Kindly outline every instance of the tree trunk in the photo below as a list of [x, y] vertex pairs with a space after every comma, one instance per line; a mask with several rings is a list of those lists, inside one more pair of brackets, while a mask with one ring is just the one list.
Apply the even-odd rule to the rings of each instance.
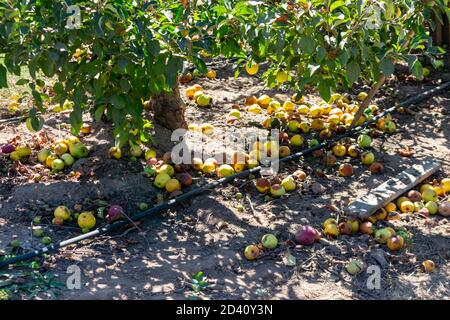
[[177, 87], [173, 89], [173, 92], [166, 93], [162, 93], [153, 99], [153, 104], [152, 108], [154, 112], [154, 121], [158, 124], [172, 131], [176, 129], [182, 128], [186, 128], [187, 126], [184, 115], [186, 106], [180, 96], [179, 88]]
[[352, 129], [353, 128], [361, 117], [365, 109], [367, 108], [374, 97], [386, 80], [385, 74], [384, 76], [383, 73], [380, 77], [379, 81], [372, 87], [368, 94], [366, 98], [360, 105], [358, 110], [355, 115], [351, 125]]

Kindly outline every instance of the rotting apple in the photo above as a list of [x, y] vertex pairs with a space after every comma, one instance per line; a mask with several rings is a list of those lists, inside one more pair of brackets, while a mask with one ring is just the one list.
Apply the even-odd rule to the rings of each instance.
[[283, 196], [286, 192], [285, 188], [281, 185], [279, 184], [275, 184], [270, 187], [270, 192], [273, 197], [279, 197]]
[[350, 145], [347, 150], [348, 155], [354, 158], [357, 158], [360, 154], [361, 153], [360, 150], [357, 145]]
[[429, 273], [434, 271], [436, 267], [435, 263], [431, 260], [427, 260], [422, 263], [422, 266], [424, 270], [424, 272]]
[[347, 177], [349, 177], [353, 175], [353, 166], [349, 163], [344, 163], [339, 166], [339, 172], [340, 176]]
[[400, 206], [400, 211], [403, 213], [410, 213], [414, 212], [415, 208], [414, 203], [410, 201], [403, 201]]
[[322, 225], [324, 229], [325, 229], [328, 224], [333, 224], [337, 225], [337, 223], [336, 219], [332, 218], [327, 218], [323, 223]]
[[383, 171], [384, 170], [384, 166], [380, 163], [379, 162], [375, 162], [370, 165], [369, 170], [372, 174], [377, 174]]
[[401, 217], [399, 212], [395, 211], [390, 211], [387, 216], [386, 219], [388, 221], [401, 220]]
[[375, 215], [376, 220], [378, 221], [382, 221], [386, 219], [388, 214], [386, 210], [383, 208], [381, 208], [377, 210], [374, 215]]
[[390, 250], [395, 251], [402, 249], [404, 245], [404, 238], [400, 236], [391, 236], [387, 241], [387, 246]]
[[291, 153], [290, 148], [287, 146], [281, 146], [279, 149], [279, 154], [281, 158], [283, 158], [288, 157]]
[[439, 206], [439, 214], [445, 217], [449, 217], [450, 215], [450, 202], [446, 201], [444, 202], [442, 202]]
[[186, 187], [191, 185], [193, 181], [192, 178], [192, 176], [188, 173], [181, 173], [176, 175], [177, 179], [179, 180], [182, 185]]
[[360, 224], [360, 226], [359, 231], [364, 234], [368, 234], [369, 235], [373, 234], [373, 225], [372, 223], [368, 221], [365, 221]]
[[337, 225], [332, 223], [330, 223], [326, 225], [324, 229], [324, 233], [329, 236], [333, 237], [337, 237], [340, 233], [339, 234], [339, 229]]
[[346, 155], [347, 151], [346, 147], [344, 145], [338, 144], [332, 148], [333, 154], [337, 157], [344, 157]]
[[256, 189], [261, 193], [266, 193], [270, 191], [270, 187], [271, 185], [268, 179], [262, 178], [256, 180]]
[[338, 227], [340, 234], [346, 235], [350, 235], [352, 232], [352, 224], [349, 222], [342, 222], [340, 223], [339, 223]]
[[414, 190], [410, 190], [407, 195], [409, 199], [413, 202], [417, 202], [422, 201], [422, 194], [418, 191]]
[[244, 255], [246, 259], [252, 261], [258, 259], [259, 255], [260, 255], [260, 251], [257, 245], [250, 245], [246, 247], [244, 251]]
[[298, 170], [296, 171], [292, 174], [294, 178], [295, 177], [298, 181], [305, 181], [307, 177], [306, 173], [302, 170]]

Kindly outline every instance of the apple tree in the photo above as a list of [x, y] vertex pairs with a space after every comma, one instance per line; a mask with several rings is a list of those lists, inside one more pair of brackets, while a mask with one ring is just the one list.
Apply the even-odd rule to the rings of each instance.
[[[220, 44], [222, 53], [226, 56], [235, 56], [242, 57], [238, 62], [242, 69], [249, 60], [257, 63], [269, 62], [269, 69], [262, 75], [270, 87], [284, 83], [301, 92], [307, 87], [316, 87], [322, 98], [328, 102], [333, 91], [340, 89], [348, 89], [360, 79], [374, 84], [354, 120], [354, 124], [386, 79], [394, 73], [394, 64], [399, 63], [407, 64], [411, 73], [420, 80], [423, 76], [423, 61], [427, 61], [437, 68], [442, 67], [442, 61], [438, 59], [445, 51], [433, 44], [430, 32], [434, 29], [434, 17], [442, 18], [443, 14], [449, 14], [447, 0], [347, 0], [343, 1], [319, 0], [289, 0], [287, 1], [239, 1], [227, 7], [231, 10], [222, 16], [215, 30], [216, 42]], [[226, 12], [226, 6], [222, 6], [222, 12]]]

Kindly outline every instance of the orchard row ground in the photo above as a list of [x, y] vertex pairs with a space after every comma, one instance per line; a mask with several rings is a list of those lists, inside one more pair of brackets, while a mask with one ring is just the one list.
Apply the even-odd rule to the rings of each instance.
[[[309, 224], [319, 229], [326, 218], [335, 215], [332, 207], [341, 208], [411, 165], [431, 156], [443, 165], [436, 177], [450, 176], [450, 94], [445, 92], [411, 109], [412, 113], [394, 114], [399, 126], [396, 134], [375, 139], [374, 150], [378, 161], [385, 165], [383, 174], [373, 175], [356, 160], [355, 175], [350, 178], [339, 177], [335, 169], [326, 171], [324, 176], [314, 175], [314, 169], [323, 167], [320, 162], [310, 157], [303, 162], [288, 163], [279, 173], [283, 177], [301, 167], [309, 176], [304, 186], [283, 198], [266, 202], [249, 180], [239, 180], [144, 221], [137, 228], [86, 241], [66, 248], [43, 263], [42, 272], [50, 271], [56, 274], [59, 281], [65, 282], [67, 267], [76, 263], [82, 270], [82, 288], [78, 290], [59, 290], [60, 298], [76, 299], [184, 299], [193, 295], [191, 276], [201, 270], [207, 277], [209, 285], [198, 297], [208, 299], [377, 299], [440, 299], [449, 297], [448, 280], [450, 276], [450, 226], [447, 219], [438, 216], [427, 219], [412, 214], [395, 225], [407, 228], [413, 235], [413, 246], [394, 254], [365, 235], [340, 236], [336, 239], [325, 239], [312, 246], [288, 249], [284, 246], [268, 253], [255, 262], [249, 262], [242, 256], [245, 245], [259, 242], [264, 233], [275, 233], [282, 242], [290, 239], [299, 226]], [[107, 157], [107, 150], [113, 145], [112, 132], [108, 124], [93, 124], [93, 131], [83, 140], [90, 149], [90, 156], [75, 163], [74, 169], [84, 173], [78, 180], [61, 175], [39, 183], [28, 182], [28, 172], [2, 172], [0, 178], [0, 249], [5, 250], [13, 237], [19, 238], [26, 248], [39, 243], [31, 238], [29, 225], [36, 214], [44, 214], [61, 204], [72, 207], [79, 202], [87, 207], [98, 199], [123, 206], [129, 214], [136, 210], [136, 203], [144, 201], [155, 206], [157, 193], [150, 179], [144, 176], [142, 162], [129, 162], [127, 158], [112, 160]], [[189, 104], [186, 115], [188, 123], [211, 123], [218, 129], [229, 129], [224, 119], [234, 103], [242, 103], [246, 97], [268, 93], [286, 101], [291, 94], [280, 90], [267, 92], [258, 78], [245, 76], [235, 79], [226, 67], [217, 66], [218, 76], [215, 80], [195, 79], [215, 99], [212, 107], [204, 110]], [[434, 74], [429, 81], [421, 82], [394, 79], [377, 98], [381, 107], [437, 85], [443, 74]], [[355, 258], [361, 259], [368, 265], [377, 264], [372, 255], [380, 249], [384, 251], [388, 266], [382, 269], [381, 290], [369, 290], [366, 285], [368, 275], [364, 272], [352, 278], [345, 270], [346, 263]], [[23, 123], [0, 124], [0, 145], [18, 135], [25, 141], [32, 137]], [[67, 114], [48, 114], [44, 129], [50, 136], [66, 135]], [[48, 227], [48, 231], [54, 240], [60, 240], [79, 234], [69, 229]], [[161, 156], [170, 146], [161, 142], [168, 132], [157, 127], [158, 150]], [[421, 262], [432, 259], [438, 267], [434, 273], [426, 274], [421, 270]], [[325, 187], [322, 194], [313, 194], [307, 186], [314, 181]], [[414, 149], [413, 157], [400, 157], [396, 150], [407, 147]], [[284, 257], [289, 253], [296, 257], [296, 266], [286, 266]], [[251, 115], [245, 114], [238, 128], [250, 127]], [[317, 95], [312, 91], [307, 99], [318, 100]], [[1, 166], [7, 166], [9, 161], [1, 157]], [[244, 199], [235, 199], [238, 191], [244, 195]], [[44, 292], [37, 297], [48, 298]], [[196, 184], [205, 178], [197, 177]], [[244, 211], [237, 210], [243, 204]]]

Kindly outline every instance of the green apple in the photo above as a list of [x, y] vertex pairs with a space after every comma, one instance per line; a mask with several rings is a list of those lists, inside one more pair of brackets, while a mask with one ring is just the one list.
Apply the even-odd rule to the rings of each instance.
[[371, 145], [372, 141], [371, 137], [366, 134], [361, 134], [357, 139], [358, 145], [363, 148], [369, 148]]
[[435, 190], [431, 189], [427, 189], [422, 193], [422, 197], [425, 202], [429, 202], [431, 201], [436, 202], [437, 200], [437, 194]]
[[64, 161], [60, 159], [56, 159], [52, 161], [52, 169], [58, 171], [63, 170], [65, 165]]
[[52, 242], [52, 241], [50, 237], [48, 236], [44, 236], [46, 237], [43, 237], [41, 241], [43, 243], [41, 244], [48, 245]]
[[86, 146], [82, 143], [80, 142], [76, 142], [78, 143], [72, 143], [69, 148], [70, 154], [74, 157], [80, 158], [87, 157], [89, 153], [89, 151]]
[[163, 172], [161, 173], [159, 173], [155, 178], [154, 185], [159, 188], [161, 189], [164, 188], [167, 183], [171, 178], [167, 173]]
[[202, 94], [197, 97], [196, 102], [199, 106], [204, 107], [205, 107], [209, 105], [211, 100], [211, 96], [204, 94]]
[[33, 234], [34, 236], [39, 238], [43, 236], [44, 232], [44, 230], [40, 227], [38, 227], [33, 230]]
[[396, 130], [396, 126], [394, 122], [392, 121], [387, 121], [384, 126], [384, 128], [385, 132], [392, 133], [394, 133]]
[[425, 208], [427, 208], [429, 212], [429, 214], [433, 215], [437, 213], [439, 208], [436, 202], [432, 201], [428, 201], [425, 205]]
[[62, 159], [60, 160], [63, 160], [66, 166], [70, 166], [73, 165], [74, 161], [74, 159], [69, 153], [66, 153], [62, 154], [60, 158]]
[[38, 161], [42, 163], [44, 163], [49, 155], [51, 154], [51, 151], [47, 149], [41, 149], [43, 150], [39, 151], [38, 156]]
[[138, 145], [132, 145], [130, 148], [130, 154], [135, 157], [139, 157], [141, 156], [143, 152], [141, 147]]
[[366, 165], [370, 165], [375, 161], [375, 157], [373, 153], [369, 151], [361, 154], [361, 159], [362, 163]]
[[390, 231], [388, 229], [384, 228], [382, 229], [380, 229], [375, 232], [375, 239], [378, 243], [385, 244], [387, 241], [392, 235]]
[[297, 132], [298, 131], [298, 127], [299, 123], [297, 120], [292, 120], [288, 122], [288, 127], [289, 131], [293, 132]]
[[20, 241], [16, 239], [14, 240], [12, 240], [10, 244], [11, 246], [11, 247], [15, 248], [19, 248], [21, 245]]
[[262, 238], [261, 242], [263, 246], [264, 247], [268, 249], [273, 249], [277, 247], [278, 243], [278, 239], [272, 234], [265, 234]]
[[364, 266], [364, 264], [362, 261], [358, 260], [352, 260], [347, 264], [346, 268], [347, 272], [352, 275], [355, 275], [359, 273], [363, 270]]

